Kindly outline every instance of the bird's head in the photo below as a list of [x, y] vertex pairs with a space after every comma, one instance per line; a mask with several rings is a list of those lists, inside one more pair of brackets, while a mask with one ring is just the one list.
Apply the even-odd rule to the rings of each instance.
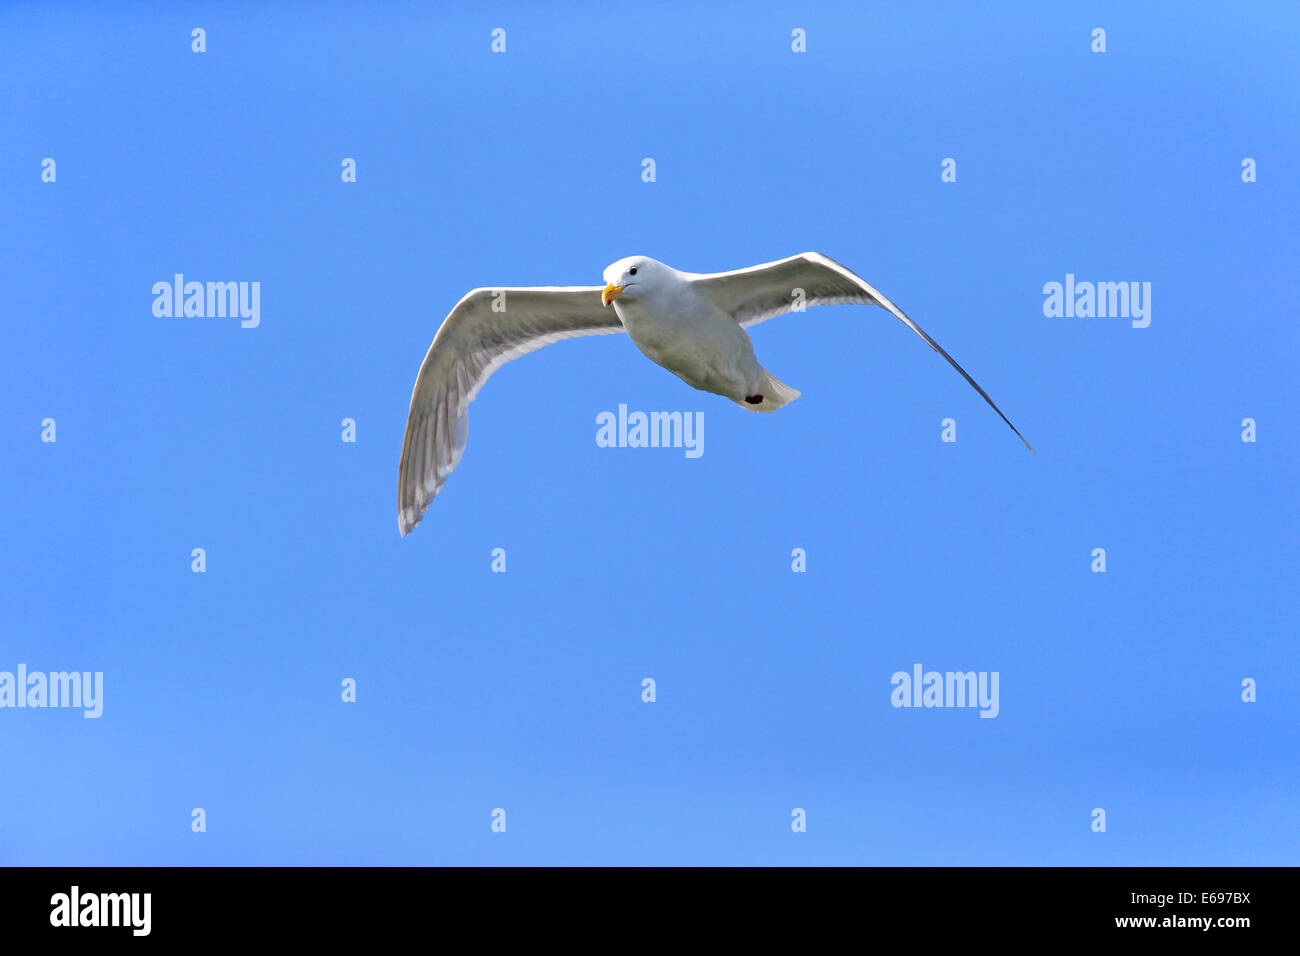
[[616, 299], [623, 297], [633, 300], [653, 288], [669, 269], [661, 263], [644, 256], [632, 256], [617, 261], [606, 268], [603, 274], [606, 284], [601, 296], [603, 306], [608, 306]]

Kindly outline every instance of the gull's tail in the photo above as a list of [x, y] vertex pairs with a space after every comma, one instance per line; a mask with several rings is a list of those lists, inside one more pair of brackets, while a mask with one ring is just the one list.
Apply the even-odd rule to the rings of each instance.
[[750, 399], [758, 396], [749, 396], [737, 403], [746, 409], [757, 412], [772, 412], [792, 402], [801, 396], [801, 392], [789, 386], [772, 376], [766, 369], [762, 369], [764, 380], [761, 391], [761, 401], [755, 402]]

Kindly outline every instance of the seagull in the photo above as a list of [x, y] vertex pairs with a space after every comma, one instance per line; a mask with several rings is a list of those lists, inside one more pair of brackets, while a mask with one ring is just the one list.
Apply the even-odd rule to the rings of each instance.
[[809, 252], [743, 269], [709, 274], [682, 272], [652, 258], [639, 255], [620, 259], [603, 270], [604, 286], [477, 288], [466, 294], [443, 321], [421, 365], [412, 394], [399, 467], [398, 522], [402, 537], [413, 530], [462, 457], [467, 437], [467, 409], [489, 377], [505, 363], [561, 339], [626, 332], [641, 352], [694, 388], [720, 395], [753, 412], [774, 412], [802, 394], [774, 377], [758, 363], [748, 328], [770, 318], [811, 306], [849, 304], [879, 305], [892, 313], [946, 360], [975, 389], [1031, 451], [1035, 451], [975, 380], [933, 339], [885, 296], [843, 265], [819, 253]]

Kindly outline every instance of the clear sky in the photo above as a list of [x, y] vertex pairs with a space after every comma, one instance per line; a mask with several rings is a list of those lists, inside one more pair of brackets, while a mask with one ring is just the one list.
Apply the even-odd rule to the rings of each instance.
[[[76, 709], [0, 708], [0, 864], [1295, 864], [1297, 860], [1296, 435], [1297, 6], [1277, 4], [941, 4], [367, 5], [15, 4], [0, 11], [0, 239], [6, 334], [0, 357], [0, 670], [103, 672], [102, 717]], [[883, 310], [844, 306], [779, 318], [752, 330], [761, 362], [803, 398], [768, 416], [689, 388], [618, 336], [562, 342], [500, 369], [473, 404], [466, 457], [413, 535], [396, 533], [397, 465], [413, 378], [443, 315], [472, 286], [599, 284], [604, 266], [630, 253], [709, 273], [807, 251], [830, 254], [891, 296], [971, 372], [1040, 452], [1033, 456], [949, 366]], [[597, 447], [596, 416], [619, 408], [704, 413], [704, 451]], [[174, 277], [260, 284], [260, 320], [155, 316], [152, 288]], [[998, 673], [999, 709], [892, 707], [893, 674], [923, 670]], [[1149, 318], [1045, 316], [1045, 285], [1084, 282], [1150, 282]]]

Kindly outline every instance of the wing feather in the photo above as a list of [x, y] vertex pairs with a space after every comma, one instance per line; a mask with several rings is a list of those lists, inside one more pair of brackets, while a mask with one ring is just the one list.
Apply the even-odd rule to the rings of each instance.
[[806, 306], [849, 304], [879, 305], [892, 313], [941, 356], [973, 387], [1032, 452], [1033, 448], [979, 384], [927, 333], [891, 301], [845, 266], [819, 253], [807, 253], [734, 271], [711, 274], [683, 274], [718, 307], [730, 313], [744, 328], [792, 311], [802, 302]]
[[601, 287], [540, 287], [536, 288], [475, 289], [466, 295], [443, 321], [423, 361], [413, 390], [399, 467], [398, 500], [399, 531], [404, 536], [419, 524], [428, 506], [462, 458], [467, 438], [467, 408], [489, 377], [504, 364], [548, 344], [568, 338], [623, 332], [615, 310], [601, 307]]

